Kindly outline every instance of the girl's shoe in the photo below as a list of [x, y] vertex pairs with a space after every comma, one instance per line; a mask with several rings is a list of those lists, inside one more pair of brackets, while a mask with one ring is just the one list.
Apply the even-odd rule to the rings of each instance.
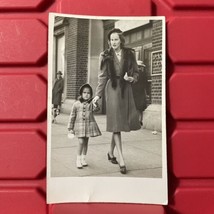
[[127, 172], [126, 166], [124, 165], [125, 166], [120, 166], [120, 171], [122, 174], [126, 174]]
[[84, 158], [83, 158], [81, 162], [81, 163], [83, 167], [87, 167], [88, 165]]
[[118, 164], [117, 159], [116, 161], [116, 157], [110, 157], [109, 153], [107, 153], [108, 160], [112, 163], [114, 164]]
[[78, 169], [82, 169], [83, 167], [81, 162], [78, 158], [76, 161], [76, 166]]

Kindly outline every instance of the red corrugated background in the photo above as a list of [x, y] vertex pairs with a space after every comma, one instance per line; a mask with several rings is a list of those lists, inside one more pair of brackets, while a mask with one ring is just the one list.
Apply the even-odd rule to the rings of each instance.
[[[106, 1], [96, 0], [0, 0], [0, 125], [0, 214], [7, 214], [92, 214], [127, 214], [131, 213], [140, 214], [209, 214], [214, 213], [214, 101], [214, 15], [214, 0], [110, 0]], [[167, 76], [166, 84], [167, 92], [167, 133], [169, 192], [169, 206], [124, 204], [70, 204], [46, 205], [46, 149], [47, 119], [46, 115], [47, 107], [47, 40], [48, 12], [58, 12], [76, 14], [112, 16], [166, 16]]]

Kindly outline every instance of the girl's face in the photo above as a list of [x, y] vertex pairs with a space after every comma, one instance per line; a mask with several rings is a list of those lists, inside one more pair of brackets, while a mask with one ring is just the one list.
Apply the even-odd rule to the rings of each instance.
[[110, 36], [110, 44], [112, 48], [116, 51], [119, 51], [120, 49], [121, 41], [119, 35], [116, 33], [112, 33]]
[[84, 88], [82, 92], [82, 98], [85, 100], [87, 100], [91, 98], [91, 93], [89, 88]]

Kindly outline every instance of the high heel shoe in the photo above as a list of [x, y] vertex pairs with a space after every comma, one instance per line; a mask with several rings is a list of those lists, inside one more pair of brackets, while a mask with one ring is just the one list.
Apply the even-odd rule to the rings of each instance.
[[122, 174], [126, 174], [127, 172], [126, 166], [124, 165], [125, 166], [120, 166], [120, 171]]
[[108, 159], [110, 162], [114, 164], [118, 164], [117, 159], [116, 161], [116, 157], [110, 157], [109, 153], [107, 153]]

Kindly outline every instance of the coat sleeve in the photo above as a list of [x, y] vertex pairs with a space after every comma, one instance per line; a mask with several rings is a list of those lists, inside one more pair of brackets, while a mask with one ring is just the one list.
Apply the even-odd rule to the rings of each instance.
[[67, 128], [73, 130], [74, 129], [75, 119], [76, 121], [77, 109], [75, 103], [74, 103], [72, 107], [71, 112], [69, 118], [68, 124]]
[[95, 94], [97, 96], [102, 97], [102, 94], [106, 85], [108, 79], [107, 68], [107, 64], [103, 62], [103, 57], [101, 53], [99, 60], [99, 68], [98, 83]]
[[132, 62], [133, 76], [134, 80], [133, 83], [137, 82], [138, 81], [139, 73], [138, 67], [135, 55], [134, 51], [130, 54], [132, 54]]

